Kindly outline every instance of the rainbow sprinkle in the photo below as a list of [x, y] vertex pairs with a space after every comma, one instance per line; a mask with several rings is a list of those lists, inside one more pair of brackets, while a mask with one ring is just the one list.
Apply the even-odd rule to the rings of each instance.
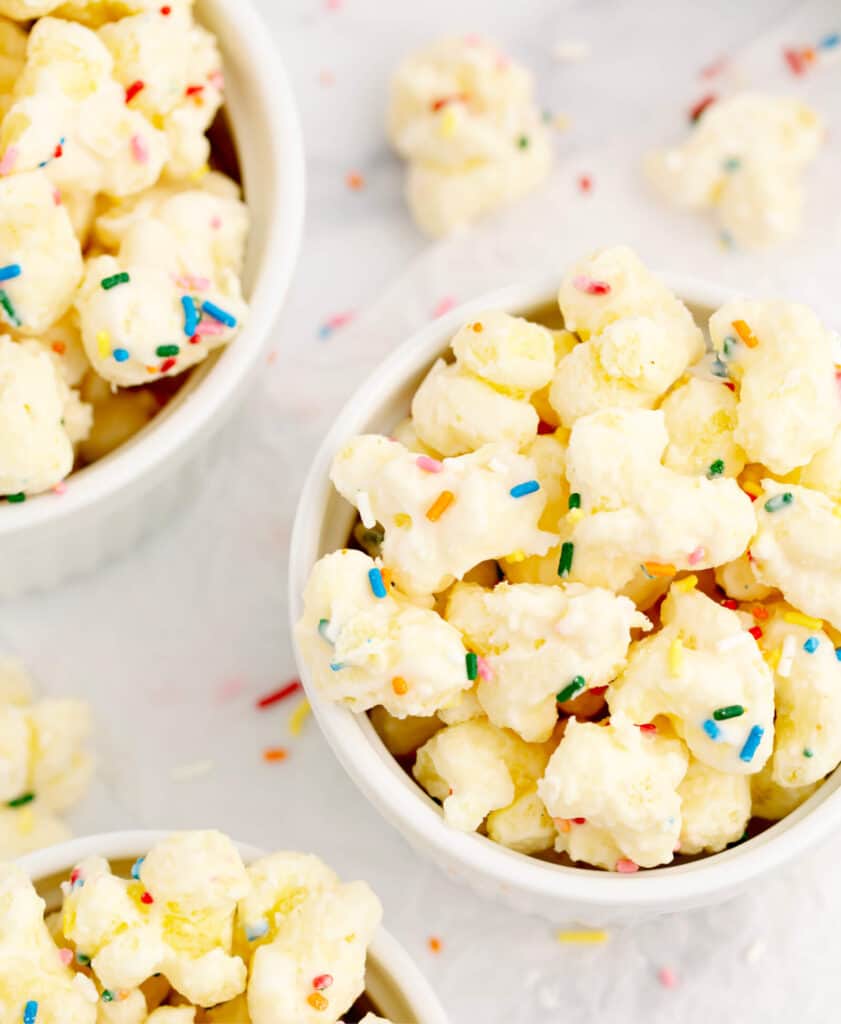
[[387, 596], [387, 592], [380, 568], [374, 567], [368, 571], [368, 576], [371, 589], [375, 597], [379, 599], [383, 599]]
[[772, 513], [776, 512], [793, 503], [794, 497], [791, 492], [785, 492], [774, 496], [764, 503], [764, 507], [767, 512]]
[[520, 498], [536, 492], [541, 489], [538, 480], [530, 480], [514, 486], [510, 490], [510, 495], [514, 498]]
[[35, 1024], [37, 1018], [39, 1006], [38, 1002], [35, 1000], [28, 1000], [25, 1005], [22, 1017], [23, 1024]]
[[446, 490], [441, 492], [433, 503], [426, 512], [426, 518], [432, 522], [437, 522], [446, 510], [452, 505], [455, 500], [455, 495], [451, 492]]
[[557, 573], [561, 577], [569, 575], [572, 566], [574, 554], [574, 542], [566, 541], [562, 544]]
[[783, 616], [784, 621], [795, 625], [799, 625], [811, 630], [818, 631], [823, 628], [823, 620], [812, 617], [796, 611], [790, 612], [785, 612]]
[[129, 351], [124, 348], [115, 348], [112, 353], [114, 360], [121, 363], [127, 361], [130, 357]]
[[725, 462], [721, 459], [716, 459], [709, 467], [707, 473], [708, 479], [713, 479], [722, 475], [725, 469]]
[[269, 693], [258, 699], [256, 703], [256, 707], [261, 710], [271, 706], [289, 697], [301, 689], [301, 684], [299, 680], [295, 679], [285, 684], [278, 689]]
[[170, 357], [179, 355], [180, 349], [178, 345], [170, 344], [165, 345], [161, 345], [156, 348], [156, 354], [160, 357]]
[[558, 703], [564, 703], [575, 697], [578, 693], [584, 689], [586, 685], [586, 681], [583, 676], [577, 675], [555, 696]]
[[731, 705], [713, 710], [713, 719], [717, 721], [722, 721], [742, 716], [745, 710], [743, 706], [739, 705]]
[[123, 283], [129, 283], [130, 279], [130, 275], [126, 272], [121, 272], [105, 277], [100, 281], [101, 287], [105, 290], [109, 290]]
[[569, 496], [568, 503], [568, 510], [580, 509], [581, 505], [581, 497], [580, 493], [576, 492], [572, 492]]
[[764, 734], [764, 729], [758, 725], [754, 725], [751, 730], [739, 754], [740, 760], [747, 763], [752, 760], [760, 744]]
[[21, 322], [5, 290], [0, 289], [0, 305], [13, 326], [19, 327]]
[[592, 279], [583, 275], [578, 275], [573, 280], [573, 286], [578, 290], [586, 294], [593, 295], [605, 295], [610, 293], [611, 287], [609, 283]]
[[35, 794], [32, 792], [27, 792], [7, 802], [6, 806], [12, 809], [16, 809], [32, 803], [35, 799]]
[[236, 318], [231, 314], [209, 300], [205, 300], [202, 304], [201, 309], [215, 320], [219, 321], [227, 327], [232, 328], [236, 326], [237, 322]]
[[714, 741], [718, 739], [720, 735], [720, 730], [716, 723], [711, 719], [705, 719], [702, 725], [702, 729], [709, 738]]
[[140, 870], [144, 861], [145, 861], [145, 857], [142, 856], [137, 858], [137, 859], [132, 866], [131, 871], [131, 878], [134, 880], [140, 880]]
[[811, 636], [803, 643], [803, 648], [807, 653], [812, 654], [819, 648], [819, 640], [816, 636]]
[[7, 281], [21, 276], [22, 270], [19, 264], [15, 263], [0, 267], [0, 281]]
[[199, 315], [198, 310], [192, 297], [188, 295], [183, 295], [180, 300], [184, 311], [184, 334], [190, 338], [194, 335], [199, 322]]
[[269, 931], [269, 924], [267, 920], [263, 919], [253, 925], [246, 925], [245, 930], [246, 938], [248, 942], [253, 942], [265, 936]]
[[308, 700], [303, 700], [297, 706], [290, 716], [288, 722], [288, 727], [290, 734], [294, 737], [299, 736], [302, 731], [306, 721], [311, 712], [311, 708]]
[[749, 348], [754, 348], [758, 346], [759, 342], [746, 322], [742, 320], [736, 320], [732, 322], [733, 328], [742, 342]]
[[466, 670], [467, 676], [470, 681], [474, 681], [478, 675], [478, 660], [477, 655], [473, 652], [467, 652], [465, 656]]
[[602, 930], [565, 930], [557, 932], [557, 940], [562, 943], [566, 944], [587, 945], [597, 945], [606, 943], [610, 938], [609, 932]]
[[438, 460], [427, 455], [419, 455], [416, 459], [416, 465], [425, 472], [436, 474], [443, 470], [443, 464]]
[[622, 858], [618, 859], [615, 865], [616, 872], [621, 873], [636, 873], [639, 869], [639, 865], [628, 858]]

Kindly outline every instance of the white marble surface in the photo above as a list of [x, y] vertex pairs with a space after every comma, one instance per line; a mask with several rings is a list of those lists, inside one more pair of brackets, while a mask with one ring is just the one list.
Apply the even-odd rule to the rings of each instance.
[[[335, 9], [319, 0], [262, 0], [261, 5], [294, 79], [304, 121], [310, 172], [307, 238], [292, 295], [276, 331], [275, 353], [244, 412], [220, 440], [217, 467], [171, 527], [116, 564], [53, 593], [5, 605], [0, 616], [0, 648], [26, 658], [48, 693], [85, 694], [96, 704], [101, 773], [95, 792], [76, 817], [77, 829], [216, 826], [260, 846], [308, 848], [325, 856], [345, 875], [372, 879], [385, 904], [387, 925], [413, 951], [456, 1023], [545, 1024], [561, 1021], [684, 1021], [823, 1020], [841, 998], [836, 952], [841, 934], [841, 884], [836, 868], [841, 839], [725, 907], [671, 918], [615, 933], [606, 947], [561, 947], [545, 922], [483, 903], [450, 883], [408, 849], [347, 781], [311, 721], [297, 740], [286, 732], [290, 704], [257, 714], [253, 699], [294, 674], [286, 626], [285, 559], [296, 495], [315, 444], [355, 381], [445, 297], [462, 299], [535, 270], [545, 271], [598, 244], [626, 239], [659, 267], [809, 300], [836, 320], [841, 244], [838, 202], [841, 65], [821, 67], [802, 81], [790, 78], [779, 57], [781, 43], [807, 44], [841, 25], [838, 2], [802, 5], [789, 0], [631, 3], [475, 0], [346, 0]], [[557, 137], [558, 171], [543, 195], [469, 236], [431, 247], [414, 231], [401, 201], [402, 169], [386, 148], [381, 126], [386, 79], [400, 55], [445, 28], [488, 31], [535, 69], [546, 109], [570, 115], [571, 129]], [[687, 108], [707, 90], [697, 70], [725, 53], [737, 54], [735, 76], [746, 82], [806, 92], [823, 106], [834, 138], [815, 173], [803, 236], [787, 248], [758, 257], [720, 248], [708, 223], [660, 209], [645, 193], [635, 168], [644, 147], [682, 132]], [[577, 65], [553, 62], [552, 46], [564, 38], [590, 43], [593, 57]], [[357, 312], [357, 323], [321, 339], [318, 328], [329, 315]], [[192, 781], [174, 781], [172, 771], [201, 759], [213, 762], [210, 773]], [[286, 763], [265, 765], [260, 752], [271, 743], [290, 747]], [[664, 965], [675, 971], [680, 985], [666, 990], [656, 977]], [[575, 185], [580, 173], [593, 175], [594, 191], [584, 198]], [[355, 170], [365, 177], [365, 188], [350, 191], [344, 177]], [[432, 934], [444, 942], [437, 957], [425, 945]]]

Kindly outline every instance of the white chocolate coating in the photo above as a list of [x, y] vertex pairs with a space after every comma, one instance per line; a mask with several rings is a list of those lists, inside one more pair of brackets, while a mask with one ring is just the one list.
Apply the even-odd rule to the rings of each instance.
[[773, 758], [770, 758], [760, 773], [750, 776], [752, 803], [752, 814], [756, 817], [772, 821], [781, 820], [797, 808], [820, 788], [821, 782], [814, 783], [800, 787], [782, 786], [773, 780]]
[[841, 502], [841, 424], [836, 429], [828, 446], [817, 452], [808, 463], [793, 473], [793, 481], [811, 489], [821, 491], [836, 502]]
[[[673, 587], [661, 609], [662, 628], [654, 635], [631, 646], [627, 667], [607, 692], [612, 715], [619, 712], [638, 724], [649, 723], [664, 715], [697, 760], [718, 771], [733, 774], [749, 774], [759, 771], [772, 752], [774, 732], [774, 694], [772, 677], [753, 636], [745, 630], [738, 614], [718, 604], [696, 590], [681, 593]], [[713, 716], [715, 710], [740, 704], [746, 711], [740, 716], [716, 722]], [[741, 754], [753, 728], [762, 728], [761, 740], [749, 759]]]
[[776, 243], [794, 234], [800, 224], [803, 201], [802, 173], [816, 156], [825, 135], [822, 120], [815, 111], [791, 97], [777, 97], [742, 92], [714, 103], [704, 111], [685, 143], [650, 154], [646, 161], [647, 176], [664, 198], [678, 206], [694, 209], [712, 208], [721, 227], [739, 245], [759, 247]]
[[690, 475], [705, 474], [720, 460], [724, 469], [718, 475], [737, 477], [743, 470], [746, 460], [745, 454], [734, 438], [738, 405], [735, 394], [721, 383], [692, 377], [672, 391], [661, 405], [670, 439], [663, 458], [664, 465], [673, 470]]
[[713, 853], [721, 851], [729, 844], [741, 839], [751, 815], [751, 776], [720, 772], [693, 758], [678, 789], [681, 805], [680, 853], [690, 855], [704, 852]]
[[763, 601], [775, 594], [774, 589], [763, 584], [758, 581], [754, 568], [755, 563], [745, 554], [734, 560], [715, 568], [715, 579], [717, 583], [729, 597], [739, 601]]

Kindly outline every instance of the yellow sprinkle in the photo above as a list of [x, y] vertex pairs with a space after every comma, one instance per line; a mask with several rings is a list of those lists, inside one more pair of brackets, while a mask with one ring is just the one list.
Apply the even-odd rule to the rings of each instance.
[[579, 521], [584, 517], [584, 511], [580, 508], [572, 508], [566, 515], [566, 521], [573, 525]]
[[455, 133], [457, 129], [457, 120], [455, 112], [451, 106], [446, 106], [440, 118], [439, 129], [440, 135], [445, 138], [452, 137]]
[[517, 563], [521, 562], [525, 560], [525, 554], [522, 550], [518, 550], [513, 552], [507, 556], [505, 556], [505, 560], [512, 563]]
[[741, 484], [742, 490], [751, 496], [758, 497], [764, 492], [762, 488], [758, 483], [748, 480]]
[[562, 943], [586, 945], [594, 945], [603, 944], [609, 940], [610, 936], [609, 932], [602, 930], [562, 930], [557, 933], [557, 940]]
[[770, 669], [773, 671], [776, 669], [781, 657], [782, 651], [781, 647], [778, 647], [772, 650], [767, 650], [763, 652], [763, 656]]
[[202, 180], [209, 172], [210, 168], [206, 163], [190, 174], [190, 179], [197, 182]]
[[394, 525], [400, 528], [409, 528], [412, 524], [412, 517], [405, 513], [397, 513], [394, 517]]
[[303, 728], [305, 722], [311, 711], [310, 703], [305, 699], [300, 702], [290, 716], [288, 722], [288, 726], [290, 734], [295, 737], [299, 736]]
[[672, 676], [680, 676], [683, 668], [683, 645], [680, 638], [676, 638], [670, 643], [669, 654], [669, 671]]
[[97, 334], [96, 338], [99, 354], [102, 358], [106, 358], [111, 354], [110, 336], [108, 332], [101, 329]]
[[823, 623], [822, 619], [815, 618], [796, 611], [784, 613], [783, 617], [786, 622], [802, 626], [808, 629], [816, 631], [822, 629]]
[[687, 593], [693, 590], [696, 586], [698, 582], [698, 576], [691, 574], [673, 583], [672, 589], [680, 593]]

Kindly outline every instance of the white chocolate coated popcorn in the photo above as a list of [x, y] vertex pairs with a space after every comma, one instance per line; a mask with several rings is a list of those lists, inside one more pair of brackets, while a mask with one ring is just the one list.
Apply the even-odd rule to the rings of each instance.
[[29, 171], [42, 166], [55, 187], [72, 191], [128, 195], [152, 186], [160, 174], [168, 152], [166, 138], [141, 113], [125, 103], [125, 90], [112, 78], [113, 62], [110, 54], [95, 33], [81, 25], [51, 17], [39, 19], [29, 35], [26, 65], [15, 87], [14, 101], [0, 126], [0, 156], [9, 172]]
[[73, 463], [73, 442], [84, 438], [90, 427], [90, 408], [79, 403], [78, 394], [67, 387], [50, 356], [41, 346], [17, 342], [6, 336], [0, 336], [0, 494], [35, 494], [56, 486], [69, 472]]
[[65, 209], [55, 201], [52, 187], [43, 170], [0, 178], [0, 267], [18, 268], [18, 274], [0, 283], [7, 300], [0, 312], [0, 322], [10, 325], [26, 334], [37, 335], [46, 330], [65, 313], [71, 304], [83, 270], [80, 247]]
[[692, 377], [672, 391], [661, 405], [670, 439], [663, 458], [664, 466], [679, 472], [692, 475], [703, 474], [737, 477], [743, 470], [746, 460], [745, 454], [734, 438], [738, 406], [735, 394], [721, 383]]
[[762, 583], [780, 590], [791, 605], [810, 616], [827, 620], [837, 629], [841, 629], [841, 517], [834, 502], [821, 492], [796, 485], [784, 485], [770, 479], [762, 480], [764, 493], [756, 502], [758, 531], [751, 547], [755, 574]]
[[770, 758], [760, 773], [750, 776], [753, 816], [771, 821], [781, 820], [802, 804], [820, 788], [820, 782], [802, 786], [782, 786], [773, 780], [773, 758]]
[[342, 701], [358, 712], [380, 705], [397, 718], [432, 715], [437, 709], [456, 701], [461, 691], [470, 688], [461, 634], [432, 610], [418, 606], [392, 587], [381, 598], [375, 595], [370, 574], [381, 572], [373, 560], [361, 552], [347, 549], [325, 556], [314, 566], [304, 597], [304, 610], [294, 634], [318, 689], [330, 699]]
[[537, 781], [543, 773], [551, 751], [550, 744], [527, 744], [512, 732], [498, 728], [485, 719], [473, 719], [444, 728], [437, 733], [419, 750], [413, 773], [417, 780], [431, 796], [442, 802], [445, 821], [461, 831], [474, 831], [493, 812], [509, 808], [517, 799], [534, 792]]
[[[551, 735], [558, 718], [556, 695], [574, 680], [583, 680], [588, 688], [607, 685], [624, 666], [632, 629], [650, 627], [647, 618], [636, 610], [631, 601], [605, 590], [576, 584], [553, 586], [501, 583], [492, 590], [464, 582], [455, 586], [447, 606], [446, 619], [460, 630], [470, 648], [482, 657], [477, 690], [478, 700], [493, 724], [511, 729], [530, 742], [545, 742]], [[571, 696], [584, 691], [583, 683]]]
[[581, 418], [572, 429], [567, 456], [567, 474], [571, 490], [580, 493], [584, 518], [576, 523], [572, 533], [575, 549], [570, 577], [618, 590], [631, 580], [643, 562], [654, 562], [680, 569], [701, 569], [732, 560], [744, 551], [756, 526], [750, 499], [733, 479], [689, 476], [671, 471], [661, 462], [669, 441], [663, 411], [610, 409]]
[[515, 200], [538, 185], [547, 176], [552, 159], [547, 132], [533, 98], [531, 76], [490, 42], [474, 37], [446, 37], [407, 58], [398, 70], [392, 83], [387, 132], [396, 150], [410, 163], [407, 190], [410, 208], [418, 225], [429, 234], [442, 235], [467, 225], [497, 207]]
[[439, 592], [478, 563], [519, 550], [526, 554], [545, 553], [554, 538], [536, 527], [546, 501], [540, 489], [514, 498], [510, 490], [534, 480], [535, 467], [533, 461], [517, 453], [509, 443], [488, 444], [475, 452], [431, 465], [422, 457], [407, 451], [402, 445], [377, 435], [364, 435], [351, 440], [335, 457], [330, 477], [339, 492], [354, 505], [366, 504], [359, 495], [366, 494], [373, 518], [386, 528], [381, 555], [399, 587], [408, 593], [426, 594]]
[[22, 870], [13, 865], [0, 863], [0, 1019], [4, 1024], [23, 1021], [26, 1004], [37, 1003], [37, 1024], [97, 1024], [96, 1000], [90, 1001], [76, 982], [73, 971], [62, 963], [58, 948], [51, 937], [44, 920], [45, 905]]
[[[749, 774], [759, 771], [772, 752], [774, 731], [774, 697], [772, 677], [753, 636], [746, 631], [738, 614], [714, 602], [698, 591], [681, 592], [673, 587], [661, 608], [662, 628], [654, 635], [632, 646], [627, 667], [607, 692], [611, 713], [619, 712], [638, 724], [649, 723], [665, 715], [696, 759], [719, 771], [734, 774]], [[715, 720], [714, 711], [735, 706], [745, 709], [743, 714], [724, 720]], [[755, 745], [751, 736], [759, 736]]]
[[807, 464], [794, 472], [792, 479], [803, 486], [821, 491], [836, 502], [841, 502], [841, 424], [836, 429], [828, 446], [817, 452]]
[[11, 104], [14, 84], [24, 65], [26, 52], [27, 33], [17, 24], [0, 16], [0, 122]]
[[713, 853], [721, 851], [729, 844], [741, 839], [751, 815], [751, 777], [735, 774], [720, 772], [693, 758], [678, 789], [681, 805], [680, 853], [690, 855], [704, 852]]
[[412, 401], [412, 414], [418, 437], [428, 446], [446, 456], [459, 455], [495, 441], [509, 441], [520, 447], [537, 434], [538, 414], [527, 399], [549, 382], [554, 371], [554, 346], [551, 332], [544, 327], [498, 311], [490, 311], [460, 329], [451, 343], [457, 361], [449, 366], [439, 359], [418, 389]]
[[665, 198], [676, 205], [692, 209], [713, 208], [719, 224], [738, 245], [763, 246], [776, 243], [795, 233], [800, 223], [803, 202], [802, 173], [815, 158], [825, 135], [822, 120], [814, 110], [793, 98], [743, 93], [715, 102], [704, 111], [686, 143], [650, 154], [645, 165], [651, 182]]
[[[644, 733], [622, 714], [614, 714], [608, 726], [569, 720], [560, 744], [550, 760], [543, 778], [538, 784], [538, 792], [552, 818], [568, 820], [584, 817], [587, 825], [604, 832], [619, 855], [644, 868], [670, 862], [680, 833], [680, 799], [677, 790], [687, 770], [688, 758], [681, 741], [656, 734]], [[567, 836], [573, 835], [579, 826], [573, 825], [570, 831], [559, 835], [559, 849], [569, 852]], [[611, 863], [602, 861], [600, 866], [613, 868], [618, 857]]]
[[710, 339], [738, 384], [738, 419], [734, 439], [744, 449], [749, 461], [764, 464], [772, 473], [785, 474], [804, 465], [830, 444], [841, 421], [841, 397], [835, 378], [833, 338], [813, 312], [804, 306], [776, 301], [765, 302], [739, 300], [726, 304], [710, 318]]
[[[315, 857], [292, 853], [279, 853], [255, 862], [247, 869], [251, 890], [239, 905], [237, 922], [238, 940], [252, 948], [247, 1001], [252, 1024], [312, 1024], [336, 1022], [364, 990], [366, 950], [381, 919], [383, 909], [371, 889], [364, 882], [343, 883]], [[313, 1005], [312, 994], [318, 991], [325, 1005]]]
[[764, 601], [775, 593], [774, 589], [759, 582], [754, 571], [754, 562], [746, 554], [715, 569], [715, 581], [725, 592], [729, 597], [739, 601]]

